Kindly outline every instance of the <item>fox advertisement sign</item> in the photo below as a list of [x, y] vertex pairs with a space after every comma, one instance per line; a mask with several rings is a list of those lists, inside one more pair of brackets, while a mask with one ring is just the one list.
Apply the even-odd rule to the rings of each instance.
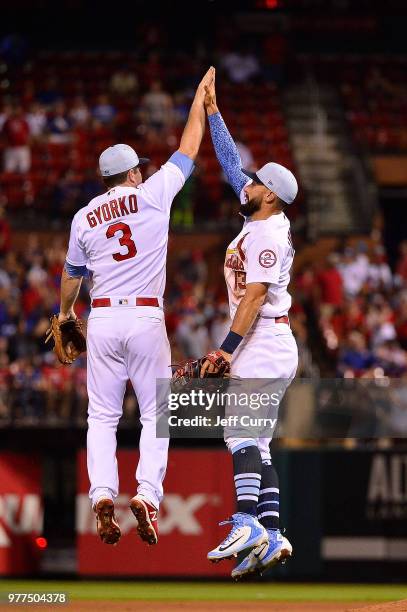
[[217, 576], [230, 575], [232, 564], [228, 560], [218, 564], [211, 564], [206, 558], [207, 552], [219, 544], [228, 532], [227, 526], [218, 526], [220, 522], [235, 512], [232, 463], [229, 453], [222, 450], [170, 450], [167, 473], [164, 483], [165, 494], [159, 513], [159, 540], [157, 545], [149, 546], [139, 538], [136, 532], [137, 522], [129, 508], [129, 501], [136, 493], [135, 472], [138, 459], [138, 451], [118, 451], [120, 494], [115, 501], [115, 513], [123, 535], [116, 547], [103, 544], [96, 533], [96, 522], [88, 495], [89, 485], [86, 467], [86, 453], [82, 450], [78, 455], [78, 488], [76, 521], [78, 554], [78, 570], [80, 575], [195, 576]]
[[13, 453], [4, 452], [0, 454], [0, 575], [20, 575], [32, 573], [38, 569], [39, 555], [39, 550], [36, 544], [36, 538], [42, 533], [43, 519], [43, 514], [41, 490], [41, 473], [40, 462], [30, 457]]

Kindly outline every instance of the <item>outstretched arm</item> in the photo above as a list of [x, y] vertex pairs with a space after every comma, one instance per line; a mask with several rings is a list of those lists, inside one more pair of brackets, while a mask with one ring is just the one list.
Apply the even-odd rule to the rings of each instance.
[[241, 191], [248, 181], [248, 177], [241, 172], [241, 161], [239, 153], [235, 143], [221, 115], [216, 102], [215, 81], [214, 78], [211, 84], [205, 86], [205, 106], [209, 121], [211, 136], [217, 158], [226, 176], [229, 183], [234, 190], [240, 200]]
[[197, 89], [190, 111], [188, 119], [182, 134], [178, 150], [173, 153], [166, 164], [158, 171], [153, 174], [142, 184], [142, 188], [148, 192], [152, 205], [169, 213], [174, 197], [180, 190], [194, 169], [194, 161], [198, 153], [205, 129], [205, 112], [204, 108], [205, 86], [210, 86], [215, 74], [215, 70], [212, 66], [204, 76]]
[[215, 70], [212, 66], [204, 76], [198, 87], [193, 101], [191, 107], [188, 119], [181, 137], [180, 145], [178, 151], [195, 161], [204, 134], [205, 126], [205, 113], [204, 109], [205, 87], [210, 87], [215, 75]]

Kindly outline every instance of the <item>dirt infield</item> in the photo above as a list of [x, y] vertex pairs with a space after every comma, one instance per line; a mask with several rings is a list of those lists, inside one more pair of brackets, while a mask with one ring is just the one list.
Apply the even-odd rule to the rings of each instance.
[[191, 612], [211, 612], [222, 609], [226, 611], [241, 612], [247, 612], [248, 608], [256, 612], [407, 612], [407, 600], [396, 602], [385, 602], [373, 605], [359, 602], [355, 603], [349, 602], [343, 603], [337, 602], [250, 602], [249, 607], [247, 602], [243, 603], [218, 601], [204, 602], [185, 601], [173, 602], [119, 601], [114, 601], [77, 601], [66, 607], [77, 612], [88, 612], [94, 610], [100, 612], [120, 610], [122, 612], [169, 612], [181, 610]]
[[92, 608], [90, 604], [94, 604], [94, 602], [82, 602], [78, 608], [78, 601], [75, 605], [75, 612], [88, 612], [91, 610], [103, 610], [103, 612], [109, 610], [119, 610], [122, 612], [173, 612], [177, 611], [200, 612], [212, 612], [219, 610], [234, 612], [248, 612], [248, 610], [255, 612], [345, 612], [344, 604], [317, 602], [303, 602], [299, 603], [293, 602], [228, 602], [221, 601], [201, 602], [190, 602], [186, 601], [166, 603], [162, 602], [120, 602], [115, 601], [115, 605], [106, 601], [106, 607], [99, 607]]
[[[218, 601], [203, 602], [195, 601], [182, 601], [162, 602], [158, 601], [104, 600], [76, 600], [64, 606], [45, 606], [37, 605], [23, 606], [13, 606], [18, 610], [42, 612], [49, 612], [53, 610], [71, 610], [77, 612], [105, 612], [109, 611], [132, 612], [173, 612], [177, 611], [200, 612], [212, 612], [216, 610], [239, 612], [247, 612], [248, 608], [256, 612], [407, 612], [407, 600], [369, 604], [358, 602], [298, 602], [282, 602], [270, 601], [245, 603]], [[0, 611], [10, 611], [10, 606], [0, 605]]]
[[[216, 610], [221, 610], [237, 612], [247, 612], [248, 608], [256, 612], [407, 612], [407, 600], [369, 605], [359, 602], [355, 603], [349, 602], [344, 603], [338, 602], [249, 602], [242, 603], [219, 601], [204, 602], [188, 601], [175, 601], [171, 602], [114, 600], [110, 601], [90, 600], [76, 600], [65, 606], [16, 606], [17, 610], [27, 610], [39, 612], [50, 612], [50, 610], [71, 610], [77, 612], [88, 612], [92, 611], [99, 612], [115, 611], [126, 612], [169, 612], [173, 611], [204, 612], [212, 612]], [[0, 610], [10, 610], [10, 606], [0, 606]]]
[[407, 599], [395, 602], [390, 602], [372, 605], [367, 605], [351, 608], [346, 612], [407, 612]]

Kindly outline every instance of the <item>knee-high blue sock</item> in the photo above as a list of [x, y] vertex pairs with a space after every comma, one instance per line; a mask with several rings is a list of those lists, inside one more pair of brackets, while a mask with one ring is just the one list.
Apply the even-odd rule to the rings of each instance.
[[255, 516], [257, 515], [257, 505], [260, 487], [262, 466], [261, 461], [261, 456], [257, 445], [248, 441], [237, 447], [232, 451], [233, 455], [234, 477], [236, 491], [238, 512], [246, 513]]
[[279, 482], [278, 475], [271, 461], [272, 460], [262, 460], [261, 483], [257, 507], [257, 515], [260, 522], [266, 529], [279, 529]]

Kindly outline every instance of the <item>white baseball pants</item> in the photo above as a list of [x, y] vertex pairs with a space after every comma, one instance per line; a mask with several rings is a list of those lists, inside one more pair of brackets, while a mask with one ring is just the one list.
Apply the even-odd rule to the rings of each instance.
[[144, 494], [157, 509], [163, 496], [162, 484], [166, 471], [169, 440], [156, 437], [156, 378], [170, 378], [171, 368], [170, 347], [166, 333], [163, 310], [157, 307], [139, 307], [117, 306], [92, 309], [88, 322], [87, 343], [87, 382], [89, 401], [88, 415], [87, 460], [89, 477], [91, 485], [89, 495], [94, 505], [101, 496], [117, 497], [119, 489], [119, 484], [116, 454], [116, 431], [123, 407], [123, 401], [127, 380], [131, 381], [138, 400], [142, 427], [140, 439], [140, 457], [136, 473], [138, 484], [137, 492]]
[[[286, 381], [286, 388], [295, 376], [298, 364], [298, 350], [296, 342], [289, 325], [284, 323], [275, 323], [274, 319], [261, 318], [256, 321], [234, 353], [231, 364], [231, 375], [243, 378], [279, 379]], [[270, 459], [270, 446], [271, 438], [257, 438], [255, 441], [260, 451], [262, 461]], [[225, 441], [229, 450], [233, 453], [233, 449], [248, 439], [225, 437]]]

